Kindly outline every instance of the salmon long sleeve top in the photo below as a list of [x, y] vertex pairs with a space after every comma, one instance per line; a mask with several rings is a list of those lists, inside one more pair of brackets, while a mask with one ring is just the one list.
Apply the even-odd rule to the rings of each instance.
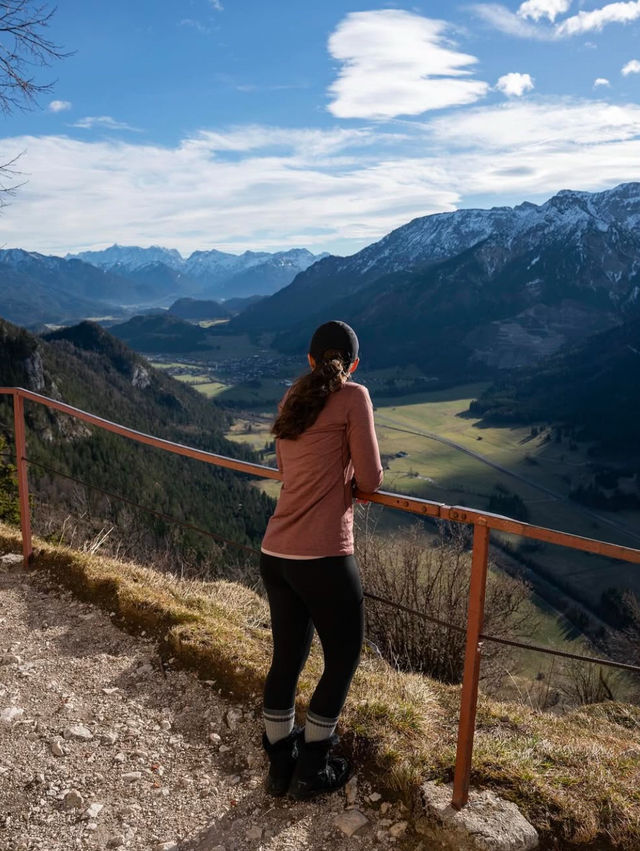
[[263, 551], [285, 556], [317, 558], [352, 554], [354, 550], [353, 529], [353, 481], [364, 492], [373, 492], [382, 485], [383, 474], [373, 417], [373, 408], [368, 390], [362, 385], [349, 381], [343, 387], [330, 395], [316, 421], [295, 439], [275, 439], [278, 468], [283, 475], [283, 483], [275, 512], [270, 519], [262, 544]]

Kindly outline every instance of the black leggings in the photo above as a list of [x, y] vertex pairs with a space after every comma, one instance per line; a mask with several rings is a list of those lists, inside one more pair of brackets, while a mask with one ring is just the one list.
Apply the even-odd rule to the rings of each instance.
[[363, 593], [357, 564], [353, 555], [303, 560], [286, 559], [261, 553], [260, 569], [269, 600], [273, 638], [273, 661], [265, 683], [264, 706], [270, 709], [288, 709], [294, 705], [298, 678], [308, 656], [315, 626], [322, 644], [325, 666], [308, 708], [315, 714], [327, 718], [337, 718], [343, 706], [353, 676], [358, 665], [364, 632]]

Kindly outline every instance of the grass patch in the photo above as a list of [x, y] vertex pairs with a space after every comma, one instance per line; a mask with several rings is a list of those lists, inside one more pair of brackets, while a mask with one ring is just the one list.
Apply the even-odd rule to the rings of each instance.
[[[640, 708], [610, 703], [577, 710], [561, 717], [534, 711], [522, 705], [496, 701], [480, 695], [472, 785], [492, 788], [518, 805], [546, 839], [580, 845], [596, 841], [630, 850], [640, 848]], [[253, 699], [260, 691], [272, 656], [267, 607], [259, 595], [246, 588], [226, 581], [208, 582], [180, 580], [146, 567], [52, 545], [36, 539], [33, 569], [46, 571], [54, 580], [83, 598], [113, 613], [120, 626], [134, 633], [144, 630], [158, 640], [160, 653], [191, 669], [238, 698]], [[372, 654], [365, 653], [351, 690], [341, 721], [344, 745], [365, 768], [374, 772], [376, 786], [386, 793], [400, 795], [408, 802], [415, 800], [419, 784], [426, 779], [451, 780], [454, 764], [459, 688], [440, 684], [421, 676], [399, 673]], [[299, 710], [304, 710], [323, 664], [316, 645], [300, 682]], [[20, 535], [13, 528], [0, 524], [0, 551], [20, 550]]]

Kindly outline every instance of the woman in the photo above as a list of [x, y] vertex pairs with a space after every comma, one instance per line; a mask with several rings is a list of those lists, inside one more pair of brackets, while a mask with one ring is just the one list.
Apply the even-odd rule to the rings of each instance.
[[[346, 760], [328, 755], [336, 739], [334, 731], [359, 659], [364, 631], [363, 592], [353, 552], [353, 487], [370, 493], [382, 484], [382, 468], [374, 429], [372, 404], [366, 387], [348, 380], [359, 364], [357, 335], [345, 322], [333, 321], [321, 325], [312, 336], [308, 356], [311, 372], [299, 378], [284, 396], [273, 428], [278, 466], [284, 478], [280, 497], [262, 542], [261, 571], [270, 605], [273, 640], [273, 661], [265, 683], [263, 716], [265, 724], [263, 743], [271, 764], [265, 787], [271, 795], [289, 794], [299, 799], [340, 788], [346, 781], [349, 769]], [[309, 652], [315, 626], [322, 645], [325, 667], [310, 702], [304, 732], [294, 728], [296, 684]]]

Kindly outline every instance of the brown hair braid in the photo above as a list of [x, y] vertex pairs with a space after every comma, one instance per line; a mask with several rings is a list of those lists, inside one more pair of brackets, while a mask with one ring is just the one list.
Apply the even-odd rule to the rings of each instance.
[[298, 378], [289, 391], [270, 431], [278, 438], [295, 439], [314, 423], [322, 410], [330, 394], [341, 389], [349, 378], [351, 364], [342, 352], [333, 349], [325, 352], [312, 371]]

